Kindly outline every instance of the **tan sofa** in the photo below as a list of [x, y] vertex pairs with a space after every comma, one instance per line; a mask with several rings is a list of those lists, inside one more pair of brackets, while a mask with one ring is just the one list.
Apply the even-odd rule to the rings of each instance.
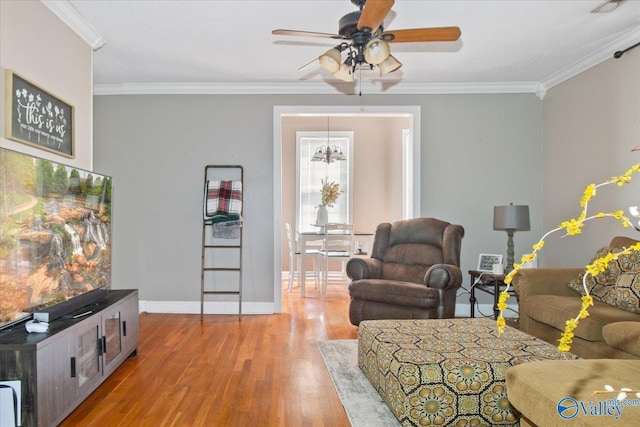
[[[566, 285], [584, 270], [584, 268], [543, 268], [519, 270], [514, 277], [513, 284], [519, 299], [519, 326], [521, 330], [556, 345], [561, 335], [567, 320], [576, 316], [581, 307], [580, 295]], [[589, 308], [589, 316], [579, 322], [579, 326], [575, 329], [571, 352], [581, 357], [590, 359], [599, 358], [640, 359], [640, 314], [629, 312], [603, 302], [595, 300], [593, 306]], [[616, 237], [609, 243], [609, 248], [627, 247], [638, 241], [624, 237]], [[627, 339], [634, 336], [636, 339]]]
[[[596, 416], [585, 412], [584, 408], [593, 408], [589, 404], [594, 403], [599, 409], [615, 398], [616, 394], [592, 395], [593, 390], [603, 390], [606, 383], [618, 390], [623, 387], [637, 388], [640, 372], [640, 315], [620, 309], [612, 305], [596, 300], [589, 310], [589, 316], [579, 321], [579, 326], [575, 329], [571, 352], [587, 360], [541, 361], [519, 364], [508, 369], [506, 375], [506, 388], [510, 404], [521, 413], [520, 426], [561, 426], [568, 425], [591, 426], [634, 425], [640, 415], [640, 406], [626, 406], [620, 418], [616, 420], [615, 415]], [[513, 284], [519, 298], [520, 329], [553, 344], [557, 344], [567, 320], [576, 316], [581, 306], [580, 294], [566, 285], [584, 271], [584, 268], [543, 268], [520, 270], [514, 277]], [[609, 243], [609, 248], [627, 247], [638, 241], [623, 237], [616, 237]], [[620, 270], [610, 268], [611, 280], [615, 280]]]
[[521, 413], [520, 426], [537, 426], [541, 427], [558, 426], [636, 426], [640, 419], [640, 408], [637, 404], [638, 399], [634, 393], [629, 393], [626, 401], [614, 406], [610, 403], [617, 398], [617, 393], [592, 394], [596, 390], [600, 391], [605, 390], [604, 386], [609, 385], [616, 390], [623, 388], [637, 388], [640, 375], [640, 360], [606, 359], [590, 359], [586, 360], [553, 360], [525, 363], [509, 368], [506, 373], [506, 387], [510, 404]]

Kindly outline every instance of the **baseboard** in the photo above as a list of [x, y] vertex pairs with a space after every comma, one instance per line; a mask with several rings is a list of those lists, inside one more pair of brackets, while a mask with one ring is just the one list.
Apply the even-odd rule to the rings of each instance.
[[[191, 314], [200, 314], [200, 301], [151, 301], [139, 300], [139, 312], [158, 313]], [[204, 314], [238, 314], [239, 305], [237, 301], [228, 301], [224, 302], [214, 301], [205, 301], [204, 306]], [[242, 314], [274, 314], [274, 302], [242, 302]]]

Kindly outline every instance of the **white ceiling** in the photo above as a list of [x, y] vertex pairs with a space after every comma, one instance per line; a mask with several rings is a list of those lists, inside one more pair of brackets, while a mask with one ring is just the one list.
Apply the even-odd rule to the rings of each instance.
[[231, 0], [114, 1], [100, 0], [41, 1], [75, 29], [94, 47], [102, 46], [94, 53], [94, 79], [96, 93], [204, 93], [221, 92], [238, 93], [353, 93], [361, 88], [363, 92], [408, 93], [494, 92], [538, 92], [541, 96], [546, 89], [612, 56], [614, 52], [640, 42], [640, 0], [626, 0], [612, 13], [600, 14], [589, 13], [603, 0], [397, 0], [384, 24], [385, 30], [458, 25], [463, 33], [459, 41], [446, 43], [399, 43], [391, 45], [392, 53], [404, 66], [399, 70], [380, 79], [377, 71], [365, 71], [355, 85], [345, 85], [319, 66], [317, 61], [302, 70], [297, 69], [339, 43], [333, 39], [275, 36], [270, 31], [279, 28], [337, 34], [339, 18], [358, 9], [348, 0]]

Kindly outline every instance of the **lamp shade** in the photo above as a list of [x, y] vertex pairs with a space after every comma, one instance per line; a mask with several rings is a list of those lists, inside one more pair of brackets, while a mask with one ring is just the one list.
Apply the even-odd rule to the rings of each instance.
[[389, 46], [387, 42], [381, 39], [377, 38], [372, 38], [367, 44], [364, 50], [364, 57], [367, 63], [375, 65], [381, 64], [383, 62], [388, 58], [390, 54], [390, 50]]
[[311, 159], [312, 162], [321, 161], [325, 161], [326, 157], [324, 149], [324, 146], [318, 148], [315, 152]]
[[341, 52], [336, 48], [330, 49], [318, 58], [320, 63], [322, 67], [333, 73], [337, 72], [339, 70], [341, 62]]
[[340, 66], [340, 67], [338, 71], [334, 73], [335, 77], [346, 82], [353, 82], [354, 78], [351, 67], [344, 63]]
[[334, 160], [336, 160], [341, 161], [346, 160], [346, 156], [343, 153], [340, 147], [334, 146], [333, 146], [331, 150], [330, 158]]
[[526, 205], [515, 205], [511, 204], [506, 206], [494, 206], [493, 225], [493, 230], [507, 230], [526, 231], [530, 230], [529, 207]]
[[381, 76], [392, 72], [397, 70], [398, 69], [403, 65], [398, 61], [391, 55], [389, 55], [386, 60], [379, 64], [380, 74]]

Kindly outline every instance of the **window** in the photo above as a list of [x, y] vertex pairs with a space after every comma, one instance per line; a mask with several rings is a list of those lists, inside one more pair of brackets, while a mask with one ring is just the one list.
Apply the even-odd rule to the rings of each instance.
[[[341, 194], [334, 206], [328, 209], [328, 222], [352, 223], [352, 196], [351, 192], [352, 184], [353, 140], [353, 132], [349, 131], [329, 132], [323, 131], [315, 132], [296, 132], [296, 174], [297, 178], [296, 187], [296, 224], [297, 230], [309, 230], [316, 221], [317, 208], [321, 201], [321, 185], [322, 180], [334, 181], [340, 185]], [[331, 147], [335, 145], [341, 148], [346, 160], [329, 163], [318, 161], [311, 161], [312, 156], [318, 149], [327, 144]]]

